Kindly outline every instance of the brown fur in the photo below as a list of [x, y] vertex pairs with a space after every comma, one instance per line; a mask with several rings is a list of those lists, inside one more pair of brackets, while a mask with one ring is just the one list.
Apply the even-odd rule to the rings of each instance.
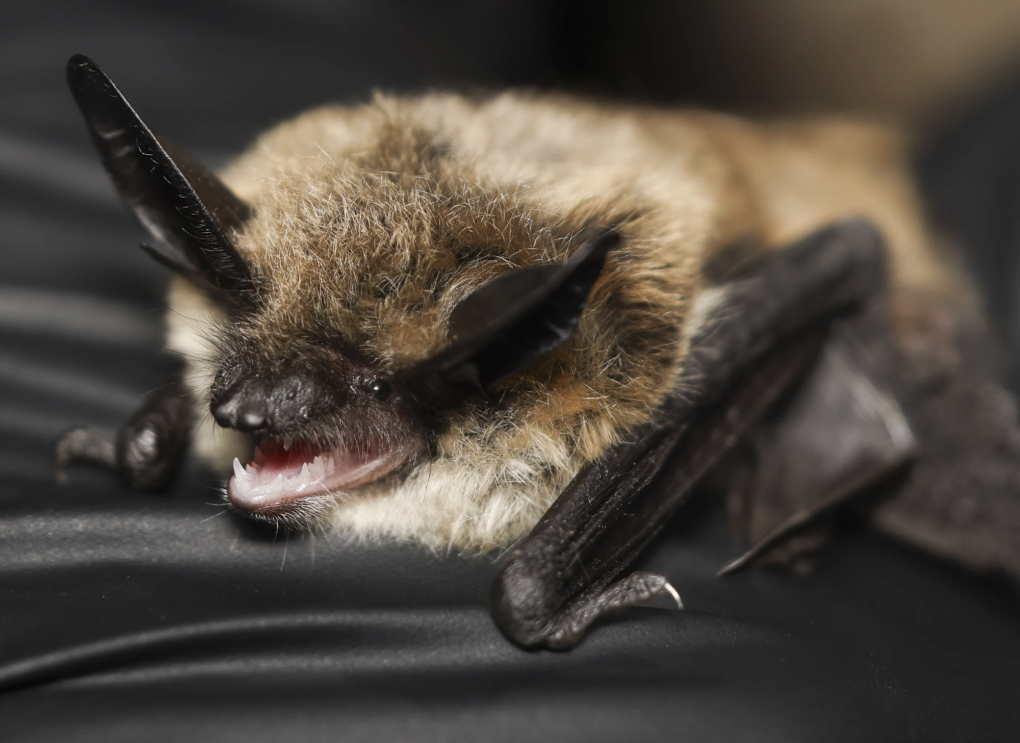
[[[583, 464], [597, 457], [633, 426], [646, 421], [673, 388], [683, 364], [685, 336], [712, 313], [704, 266], [727, 261], [733, 244], [773, 249], [839, 218], [865, 215], [881, 228], [890, 243], [894, 305], [908, 307], [920, 296], [970, 312], [969, 292], [932, 249], [896, 136], [878, 127], [837, 121], [764, 126], [704, 113], [605, 107], [558, 97], [506, 94], [477, 101], [447, 94], [405, 99], [380, 96], [366, 106], [314, 110], [267, 133], [225, 173], [225, 181], [255, 208], [255, 215], [235, 242], [260, 276], [258, 314], [228, 332], [255, 342], [271, 358], [283, 357], [304, 339], [327, 339], [353, 350], [385, 372], [395, 372], [443, 348], [450, 311], [469, 291], [509, 268], [564, 261], [590, 225], [619, 225], [624, 245], [612, 253], [577, 332], [564, 347], [507, 383], [499, 402], [457, 413], [437, 442], [436, 458], [416, 463], [416, 470], [339, 498], [325, 518], [352, 534], [416, 539], [439, 548], [486, 549], [506, 545], [526, 532]], [[192, 357], [194, 388], [206, 394], [219, 349], [196, 342], [225, 319], [195, 290], [179, 279], [171, 293], [170, 346]], [[197, 446], [215, 465], [226, 469], [239, 443], [207, 421]]]

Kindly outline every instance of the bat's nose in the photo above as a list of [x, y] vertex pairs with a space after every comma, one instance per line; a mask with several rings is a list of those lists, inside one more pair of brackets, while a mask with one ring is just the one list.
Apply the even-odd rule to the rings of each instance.
[[304, 353], [275, 363], [270, 360], [232, 356], [225, 360], [211, 386], [209, 409], [217, 423], [221, 426], [259, 437], [299, 436], [319, 419], [337, 413], [349, 403], [351, 386], [369, 395], [364, 379], [373, 377], [369, 371], [329, 352], [306, 349]]
[[267, 391], [258, 386], [243, 384], [228, 390], [225, 394], [217, 396], [210, 405], [211, 412], [219, 425], [248, 433], [264, 430], [268, 427], [268, 398]]
[[219, 425], [246, 433], [264, 436], [276, 436], [293, 433], [297, 429], [307, 425], [315, 417], [338, 409], [347, 397], [334, 384], [305, 369], [289, 372], [242, 374], [230, 384], [214, 388], [209, 410]]

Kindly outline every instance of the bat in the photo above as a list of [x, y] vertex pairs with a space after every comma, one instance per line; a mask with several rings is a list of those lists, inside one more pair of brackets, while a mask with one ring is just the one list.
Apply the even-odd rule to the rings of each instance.
[[711, 113], [606, 105], [550, 94], [381, 96], [362, 106], [315, 109], [269, 131], [218, 177], [146, 124], [96, 63], [78, 54], [67, 63], [68, 81], [98, 152], [119, 193], [154, 239], [142, 249], [176, 273], [169, 294], [168, 345], [184, 359], [181, 377], [152, 394], [110, 442], [90, 427], [71, 428], [55, 446], [57, 476], [74, 462], [110, 466], [130, 489], [157, 490], [169, 482], [187, 446], [227, 477], [226, 501], [246, 516], [294, 528], [334, 528], [360, 537], [411, 540], [433, 547], [483, 552], [514, 546], [491, 588], [490, 614], [509, 639], [525, 647], [570, 648], [607, 611], [677, 592], [664, 575], [625, 571], [698, 486], [720, 491], [746, 552], [721, 572], [774, 562], [802, 570], [825, 539], [832, 515], [851, 508], [879, 530], [969, 567], [1020, 576], [1020, 438], [1012, 399], [997, 380], [990, 337], [968, 279], [923, 218], [897, 136], [873, 126], [834, 120], [762, 124]]

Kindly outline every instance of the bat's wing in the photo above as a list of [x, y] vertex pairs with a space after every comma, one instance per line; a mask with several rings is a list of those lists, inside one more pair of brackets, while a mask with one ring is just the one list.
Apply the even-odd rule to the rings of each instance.
[[913, 461], [917, 451], [916, 439], [907, 417], [887, 384], [882, 361], [891, 341], [884, 329], [884, 302], [877, 296], [860, 313], [836, 320], [817, 362], [795, 390], [754, 427], [744, 453], [751, 461], [737, 464], [727, 497], [730, 516], [744, 542], [751, 545], [747, 552], [724, 567], [719, 574], [728, 574], [758, 561], [810, 567], [807, 556], [825, 541], [828, 524], [818, 522], [818, 517], [845, 503], [853, 495]]
[[870, 473], [876, 478], [898, 467], [909, 454], [910, 464], [880, 489], [869, 489], [866, 500], [855, 505], [878, 529], [974, 570], [1005, 572], [1020, 581], [1020, 437], [1015, 400], [981, 364], [984, 329], [935, 301], [913, 300], [909, 322], [900, 323], [896, 339], [890, 334], [880, 296], [855, 317], [838, 320], [820, 362], [790, 400], [774, 409], [749, 438], [752, 461], [729, 494], [731, 516], [751, 549], [724, 569], [723, 573], [760, 561], [810, 566], [803, 553], [819, 546], [827, 524], [814, 518], [861, 490], [859, 478]]
[[605, 611], [640, 602], [671, 589], [664, 576], [639, 572], [616, 581], [706, 473], [776, 403], [792, 409], [787, 438], [831, 426], [828, 441], [840, 438], [841, 427], [853, 429], [856, 442], [847, 442], [844, 451], [824, 449], [825, 460], [798, 484], [812, 503], [832, 504], [901, 463], [912, 453], [913, 440], [891, 396], [868, 381], [859, 349], [853, 347], [853, 320], [846, 318], [831, 336], [828, 330], [834, 319], [858, 316], [883, 293], [884, 250], [876, 232], [868, 223], [853, 221], [833, 226], [762, 260], [750, 273], [725, 286], [716, 321], [691, 340], [688, 369], [680, 385], [684, 395], [666, 403], [657, 421], [641, 430], [580, 472], [502, 569], [492, 588], [491, 610], [496, 623], [514, 641], [525, 646], [569, 647], [577, 642], [591, 622]]
[[921, 307], [910, 327], [911, 338], [897, 347], [888, 346], [883, 366], [892, 388], [917, 436], [919, 454], [894, 496], [876, 504], [868, 511], [872, 524], [888, 534], [978, 571], [1004, 572], [1020, 583], [1020, 436], [1015, 399], [981, 367], [977, 351], [983, 331], [953, 317], [937, 306]]

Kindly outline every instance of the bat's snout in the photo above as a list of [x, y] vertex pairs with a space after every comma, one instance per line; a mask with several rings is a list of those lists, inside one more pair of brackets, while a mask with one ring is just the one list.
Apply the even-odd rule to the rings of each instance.
[[310, 423], [339, 409], [347, 398], [337, 380], [326, 379], [324, 374], [309, 369], [296, 369], [279, 373], [252, 371], [235, 374], [231, 381], [214, 385], [211, 395], [210, 410], [218, 425], [261, 437], [280, 437], [300, 434]]
[[240, 511], [254, 517], [294, 524], [313, 518], [331, 503], [334, 493], [346, 492], [385, 477], [422, 451], [424, 439], [402, 401], [400, 393], [372, 369], [327, 350], [305, 349], [303, 353], [275, 363], [242, 356], [225, 359], [210, 392], [210, 411], [219, 425], [249, 434], [259, 442], [251, 462], [234, 461], [233, 474], [226, 485], [230, 503]]

